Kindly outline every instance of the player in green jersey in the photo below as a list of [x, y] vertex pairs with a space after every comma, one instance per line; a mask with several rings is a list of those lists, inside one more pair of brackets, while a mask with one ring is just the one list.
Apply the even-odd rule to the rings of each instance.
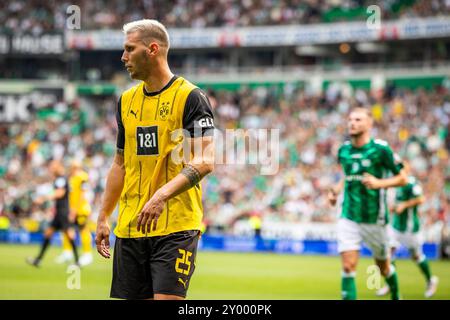
[[[388, 229], [391, 251], [393, 260], [396, 249], [401, 245], [405, 246], [410, 252], [411, 258], [415, 261], [425, 277], [427, 285], [424, 297], [429, 298], [433, 296], [437, 289], [439, 278], [432, 275], [428, 261], [422, 250], [423, 241], [421, 233], [420, 218], [418, 212], [419, 205], [423, 204], [425, 200], [421, 185], [414, 176], [409, 175], [407, 184], [396, 189], [395, 206], [391, 208], [392, 216], [392, 226]], [[389, 286], [386, 286], [377, 291], [378, 296], [389, 294]], [[409, 174], [410, 170], [409, 165], [404, 160], [403, 163]]]
[[[348, 130], [351, 139], [340, 147], [338, 154], [338, 159], [345, 176], [337, 185], [331, 188], [328, 197], [331, 204], [335, 205], [340, 191], [344, 188], [344, 196], [341, 215], [337, 225], [337, 233], [338, 249], [342, 259], [342, 299], [356, 299], [355, 276], [361, 242], [365, 242], [371, 250], [376, 263], [389, 286], [392, 299], [400, 299], [398, 283], [395, 267], [391, 265], [387, 234], [388, 212], [386, 201], [386, 189], [404, 185], [407, 181], [407, 175], [399, 159], [395, 159], [394, 154], [386, 141], [371, 139], [370, 132], [373, 122], [370, 112], [364, 108], [355, 108], [349, 113]], [[393, 175], [388, 177], [388, 173]]]

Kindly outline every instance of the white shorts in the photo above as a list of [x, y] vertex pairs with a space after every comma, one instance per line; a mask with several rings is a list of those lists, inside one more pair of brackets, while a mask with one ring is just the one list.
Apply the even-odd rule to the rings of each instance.
[[357, 223], [348, 219], [340, 218], [337, 224], [337, 234], [338, 252], [340, 253], [348, 251], [360, 250], [363, 240], [372, 252], [374, 258], [380, 260], [385, 260], [390, 257], [389, 242], [387, 232], [387, 227], [382, 225], [361, 223]]
[[400, 232], [390, 226], [388, 228], [389, 246], [392, 248], [397, 248], [401, 245], [405, 247], [414, 255], [421, 256], [422, 254], [422, 250], [423, 240], [421, 232], [412, 233], [414, 232]]

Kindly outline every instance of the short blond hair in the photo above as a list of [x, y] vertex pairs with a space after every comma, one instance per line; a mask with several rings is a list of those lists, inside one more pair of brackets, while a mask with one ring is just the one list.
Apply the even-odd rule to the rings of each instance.
[[163, 24], [156, 20], [150, 19], [143, 19], [141, 20], [133, 21], [123, 25], [123, 33], [128, 34], [134, 32], [139, 32], [141, 36], [142, 40], [146, 45], [150, 44], [151, 39], [155, 40], [162, 46], [169, 48], [170, 46], [169, 34], [166, 28]]
[[354, 107], [350, 110], [349, 115], [354, 112], [362, 112], [366, 114], [369, 119], [373, 119], [372, 112], [369, 108], [365, 107], [357, 106], [359, 107]]

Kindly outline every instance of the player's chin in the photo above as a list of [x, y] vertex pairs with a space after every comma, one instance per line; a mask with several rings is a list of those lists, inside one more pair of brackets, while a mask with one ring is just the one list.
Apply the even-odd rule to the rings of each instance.
[[129, 75], [131, 79], [136, 80], [137, 80], [137, 76], [135, 72], [129, 71]]

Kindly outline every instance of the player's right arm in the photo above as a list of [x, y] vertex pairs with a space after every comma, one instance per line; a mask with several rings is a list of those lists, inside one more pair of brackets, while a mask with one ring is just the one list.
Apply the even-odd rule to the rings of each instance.
[[106, 187], [102, 198], [102, 202], [100, 212], [97, 220], [96, 243], [98, 253], [106, 258], [110, 258], [109, 243], [110, 228], [107, 220], [115, 208], [120, 198], [123, 189], [125, 177], [124, 154], [125, 136], [125, 132], [121, 116], [121, 97], [119, 100], [116, 118], [118, 127], [117, 142], [117, 151], [113, 162], [107, 177]]
[[344, 186], [344, 177], [342, 177], [343, 170], [341, 164], [341, 153], [343, 149], [344, 146], [341, 146], [338, 151], [337, 158], [337, 162], [338, 164], [341, 177], [338, 182], [329, 188], [328, 193], [328, 200], [331, 206], [335, 206], [338, 197]]
[[60, 177], [56, 179], [54, 186], [55, 188], [53, 193], [51, 194], [39, 197], [35, 200], [34, 201], [35, 204], [40, 205], [47, 201], [52, 201], [60, 199], [64, 197], [67, 191], [67, 182], [64, 178]]
[[406, 212], [406, 209], [410, 208], [423, 204], [425, 201], [425, 197], [423, 196], [418, 196], [420, 197], [413, 198], [409, 200], [398, 203], [395, 207], [395, 213], [397, 214], [401, 214], [404, 212]]
[[343, 188], [344, 184], [344, 180], [342, 177], [339, 181], [328, 190], [328, 197], [329, 203], [333, 206], [336, 204], [337, 200], [338, 197]]
[[417, 184], [413, 184], [408, 186], [413, 197], [411, 199], [397, 203], [395, 206], [393, 211], [397, 214], [401, 214], [405, 212], [409, 208], [410, 208], [423, 204], [425, 201], [425, 196], [423, 195], [423, 191], [421, 185]]
[[408, 181], [408, 176], [407, 171], [404, 167], [402, 161], [399, 156], [394, 154], [390, 147], [388, 146], [386, 142], [382, 142], [383, 147], [382, 150], [382, 163], [385, 168], [392, 172], [393, 176], [386, 178], [379, 179], [374, 176], [366, 172], [362, 181], [365, 186], [370, 189], [385, 189], [395, 187], [400, 187], [406, 185]]
[[125, 171], [123, 154], [116, 153], [114, 160], [107, 177], [106, 187], [103, 195], [101, 207], [97, 222], [96, 241], [97, 250], [104, 258], [110, 258], [109, 243], [110, 228], [108, 222], [109, 216], [111, 215], [119, 200], [124, 184]]

